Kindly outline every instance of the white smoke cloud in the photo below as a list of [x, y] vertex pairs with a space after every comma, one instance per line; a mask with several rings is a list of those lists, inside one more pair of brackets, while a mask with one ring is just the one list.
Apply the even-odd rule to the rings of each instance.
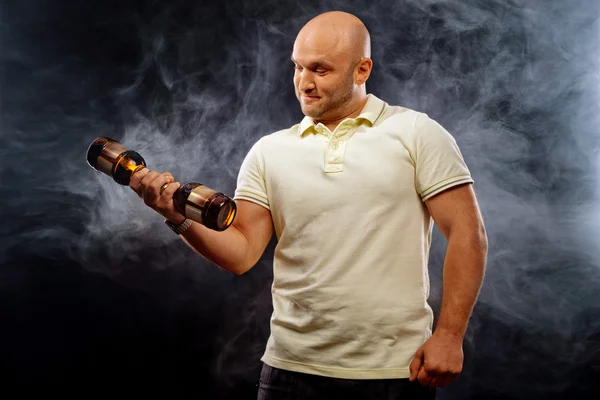
[[[98, 136], [110, 136], [139, 152], [153, 169], [172, 172], [180, 182], [197, 181], [232, 195], [240, 162], [258, 137], [299, 122], [301, 114], [292, 91], [290, 54], [294, 36], [303, 23], [322, 10], [345, 9], [361, 17], [370, 29], [373, 45], [374, 70], [367, 89], [387, 101], [426, 112], [454, 133], [474, 177], [490, 240], [489, 268], [465, 346], [475, 352], [473, 363], [488, 361], [487, 370], [468, 367], [465, 376], [480, 387], [459, 386], [447, 396], [467, 398], [471, 390], [496, 387], [495, 377], [504, 375], [505, 392], [529, 386], [532, 394], [552, 396], [570, 386], [562, 378], [590, 363], [589, 342], [600, 329], [595, 315], [600, 307], [596, 294], [600, 285], [600, 128], [600, 64], [599, 5], [594, 0], [420, 0], [364, 2], [229, 2], [221, 8], [176, 1], [149, 9], [120, 25], [135, 26], [116, 35], [140, 51], [118, 66], [83, 53], [83, 46], [66, 46], [65, 54], [39, 50], [33, 34], [2, 51], [2, 59], [19, 77], [3, 97], [0, 179], [5, 217], [18, 212], [23, 217], [0, 228], [3, 238], [2, 261], [16, 245], [39, 252], [59, 249], [92, 270], [115, 277], [143, 259], [148, 270], [174, 268], [198, 280], [214, 279], [220, 272], [191, 252], [164, 226], [159, 215], [147, 208], [131, 190], [90, 169], [85, 162], [85, 148]], [[438, 234], [432, 252], [432, 303], [439, 303], [444, 243]], [[227, 332], [246, 332], [240, 337], [232, 333], [216, 363], [223, 366], [236, 350], [230, 345], [261, 330], [242, 319]], [[485, 331], [491, 321], [520, 336], [514, 347], [499, 333]], [[521, 382], [524, 371], [540, 359], [547, 360], [532, 381]], [[256, 317], [264, 299], [247, 303], [248, 316]], [[54, 43], [78, 42], [67, 34], [54, 38]], [[15, 24], [8, 25], [6, 37], [15, 38]], [[268, 255], [260, 268], [269, 269]], [[260, 280], [261, 275], [252, 275], [248, 281]]]

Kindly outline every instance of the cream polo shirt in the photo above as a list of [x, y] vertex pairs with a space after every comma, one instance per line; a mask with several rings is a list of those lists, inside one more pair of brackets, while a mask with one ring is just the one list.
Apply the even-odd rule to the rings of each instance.
[[370, 94], [365, 107], [356, 119], [345, 119], [332, 133], [321, 123], [315, 125], [308, 116], [299, 124], [263, 137], [251, 148], [240, 169], [235, 198], [254, 202], [270, 210], [278, 243], [274, 253], [273, 308], [270, 335], [262, 361], [274, 367], [300, 372], [340, 378], [358, 379], [409, 378], [409, 365], [417, 350], [432, 333], [433, 312], [427, 302], [429, 294], [428, 260], [433, 222], [423, 201], [453, 186], [473, 181], [454, 138], [441, 126], [425, 114], [401, 107], [391, 106]]

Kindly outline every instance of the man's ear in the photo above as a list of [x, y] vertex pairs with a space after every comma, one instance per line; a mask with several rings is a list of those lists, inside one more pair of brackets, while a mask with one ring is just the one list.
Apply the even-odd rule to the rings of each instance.
[[361, 85], [365, 83], [369, 77], [371, 72], [373, 63], [370, 58], [362, 58], [357, 66], [355, 76], [355, 82], [357, 85]]

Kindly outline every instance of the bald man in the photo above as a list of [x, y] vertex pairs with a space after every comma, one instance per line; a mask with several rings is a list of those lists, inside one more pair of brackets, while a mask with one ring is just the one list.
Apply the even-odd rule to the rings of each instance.
[[[359, 19], [347, 13], [329, 12], [312, 19], [299, 32], [292, 51], [295, 90], [305, 119], [290, 128], [263, 137], [252, 147], [241, 166], [234, 198], [239, 210], [233, 225], [224, 232], [214, 232], [176, 212], [171, 197], [180, 184], [168, 173], [145, 170], [134, 175], [130, 185], [192, 249], [221, 267], [239, 275], [256, 265], [274, 232], [278, 241], [274, 256], [273, 305], [270, 336], [263, 356], [258, 398], [262, 400], [313, 399], [434, 399], [434, 388], [447, 386], [461, 371], [463, 362], [462, 343], [468, 321], [481, 284], [487, 253], [487, 239], [469, 171], [451, 134], [423, 113], [389, 104], [367, 92], [365, 84], [372, 70], [369, 32]], [[442, 305], [434, 333], [432, 308], [428, 305], [429, 282], [427, 265], [433, 222], [449, 241], [444, 264]]]

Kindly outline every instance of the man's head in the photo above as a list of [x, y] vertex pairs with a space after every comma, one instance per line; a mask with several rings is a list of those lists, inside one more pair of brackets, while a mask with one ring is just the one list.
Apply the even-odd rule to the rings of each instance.
[[295, 90], [304, 114], [316, 120], [323, 121], [340, 120], [362, 106], [366, 98], [365, 83], [369, 76], [372, 66], [370, 55], [370, 36], [365, 26], [356, 16], [343, 12], [335, 11], [322, 14], [309, 21], [300, 31], [294, 44], [292, 59], [295, 68], [294, 79]]

